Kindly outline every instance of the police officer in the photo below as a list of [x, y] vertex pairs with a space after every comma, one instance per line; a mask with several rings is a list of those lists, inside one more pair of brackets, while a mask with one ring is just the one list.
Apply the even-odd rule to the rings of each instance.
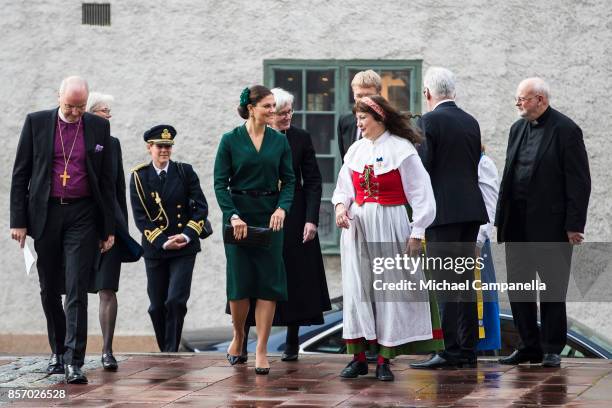
[[130, 195], [135, 223], [143, 235], [142, 239], [147, 277], [147, 290], [150, 301], [149, 312], [153, 324], [158, 345], [162, 352], [176, 352], [179, 346], [184, 318], [187, 311], [186, 303], [189, 297], [193, 270], [197, 252], [201, 250], [199, 239], [205, 234], [205, 223], [208, 213], [207, 203], [196, 174], [191, 165], [170, 160], [176, 132], [171, 125], [158, 125], [145, 132], [144, 139], [152, 159], [150, 163], [137, 166], [132, 171], [130, 186]]

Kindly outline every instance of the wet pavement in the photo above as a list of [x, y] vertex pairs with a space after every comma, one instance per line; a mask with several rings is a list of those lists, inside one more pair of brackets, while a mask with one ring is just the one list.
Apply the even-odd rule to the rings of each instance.
[[[158, 354], [118, 355], [119, 365], [118, 372], [104, 372], [96, 358], [89, 358], [84, 368], [89, 379], [88, 385], [67, 385], [60, 383], [62, 375], [45, 375], [46, 356], [0, 357], [0, 406], [35, 407], [60, 406], [95, 407], [299, 407], [452, 407], [529, 407], [533, 406], [612, 407], [612, 362], [607, 360], [565, 359], [560, 369], [525, 366], [511, 367], [498, 365], [494, 360], [480, 360], [478, 369], [436, 370], [414, 370], [407, 366], [418, 357], [401, 357], [395, 360], [392, 369], [396, 376], [396, 382], [386, 383], [374, 379], [374, 365], [370, 365], [370, 374], [356, 379], [341, 379], [338, 374], [348, 361], [348, 356], [326, 355], [301, 356], [299, 362], [281, 362], [278, 356], [270, 357], [271, 369], [269, 376], [255, 375], [253, 354], [246, 365], [230, 366], [222, 354]], [[67, 393], [63, 399], [7, 400], [8, 391], [18, 389], [39, 390]]]

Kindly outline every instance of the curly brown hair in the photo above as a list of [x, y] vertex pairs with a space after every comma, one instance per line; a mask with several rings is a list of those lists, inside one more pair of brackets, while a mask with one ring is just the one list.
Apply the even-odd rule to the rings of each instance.
[[387, 130], [392, 134], [408, 140], [415, 145], [422, 143], [424, 139], [421, 133], [417, 128], [413, 126], [411, 120], [414, 116], [409, 113], [402, 113], [394, 107], [383, 97], [379, 95], [368, 96], [373, 101], [380, 106], [384, 113], [384, 118], [363, 101], [356, 102], [353, 109], [353, 113], [362, 112], [368, 113], [372, 115], [377, 122], [382, 122]]

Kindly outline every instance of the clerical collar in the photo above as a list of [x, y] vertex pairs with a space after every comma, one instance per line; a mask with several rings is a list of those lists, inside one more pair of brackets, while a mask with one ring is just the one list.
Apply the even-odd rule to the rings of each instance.
[[71, 124], [75, 124], [79, 121], [78, 120], [73, 122], [68, 121], [62, 112], [60, 108], [58, 108], [58, 113], [60, 120], [64, 122], [64, 123]]
[[169, 163], [169, 161], [167, 162], [165, 167], [161, 169], [156, 167], [153, 161], [151, 163], [155, 170], [158, 176], [161, 172], [162, 171], [166, 171], [166, 175], [168, 173]]
[[546, 121], [550, 115], [551, 108], [549, 105], [546, 110], [536, 119], [532, 121], [529, 121], [530, 125], [535, 127], [536, 126], [543, 125]]

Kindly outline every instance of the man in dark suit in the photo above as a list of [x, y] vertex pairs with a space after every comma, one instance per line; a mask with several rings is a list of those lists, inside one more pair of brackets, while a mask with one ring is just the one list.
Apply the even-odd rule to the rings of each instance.
[[[111, 205], [114, 189], [111, 178], [110, 141], [109, 121], [84, 112], [89, 92], [86, 81], [78, 77], [68, 77], [61, 83], [59, 94], [59, 108], [28, 114], [18, 144], [12, 179], [10, 199], [10, 218], [11, 236], [24, 247], [26, 235], [32, 236], [38, 257], [37, 266], [41, 289], [41, 299], [46, 318], [49, 341], [53, 353], [47, 370], [52, 373], [64, 372], [68, 383], [86, 383], [87, 379], [81, 370], [84, 360], [87, 336], [87, 290], [90, 270], [97, 250], [107, 251], [114, 244], [114, 219]], [[66, 293], [65, 310], [62, 310], [61, 297], [64, 281]]]
[[142, 235], [147, 281], [147, 292], [150, 300], [149, 313], [153, 324], [157, 342], [161, 352], [177, 352], [180, 344], [182, 329], [191, 287], [193, 269], [197, 253], [201, 250], [199, 239], [203, 232], [208, 212], [207, 202], [201, 189], [198, 177], [191, 165], [170, 160], [176, 132], [171, 125], [158, 125], [145, 132], [144, 138], [153, 161], [138, 166], [131, 171], [130, 194], [134, 220]]
[[[427, 256], [443, 258], [474, 257], [476, 241], [480, 225], [488, 222], [488, 217], [478, 182], [478, 166], [481, 150], [481, 137], [478, 121], [455, 104], [455, 76], [446, 68], [432, 67], [427, 72], [424, 79], [424, 93], [429, 112], [422, 117], [421, 126], [426, 139], [422, 159], [430, 175], [436, 203], [436, 218], [426, 231]], [[476, 365], [476, 348], [478, 337], [477, 309], [473, 292], [468, 290], [462, 293], [457, 291], [438, 293], [442, 311], [441, 316], [445, 347], [445, 351], [434, 356], [428, 361], [411, 364], [412, 368], [439, 368]], [[441, 270], [432, 271], [435, 279], [453, 282], [473, 280], [473, 268], [465, 271]]]
[[[355, 103], [365, 96], [379, 95], [382, 89], [381, 77], [373, 70], [359, 71], [354, 77], [351, 83], [353, 93]], [[355, 141], [361, 138], [361, 134], [357, 127], [356, 117], [352, 112], [339, 117], [337, 133], [339, 150], [342, 160], [348, 149]]]
[[501, 183], [495, 224], [498, 229], [498, 242], [506, 242], [506, 259], [508, 282], [528, 282], [536, 278], [536, 271], [547, 288], [540, 292], [541, 329], [537, 324], [536, 293], [509, 293], [515, 325], [520, 335], [521, 344], [510, 356], [500, 359], [501, 364], [540, 363], [548, 367], [560, 367], [560, 354], [566, 343], [567, 322], [565, 300], [571, 265], [572, 245], [583, 242], [591, 182], [588, 160], [581, 129], [571, 119], [549, 106], [549, 87], [541, 78], [527, 78], [518, 85], [516, 96], [516, 105], [521, 118], [512, 125], [509, 136], [505, 167]]

